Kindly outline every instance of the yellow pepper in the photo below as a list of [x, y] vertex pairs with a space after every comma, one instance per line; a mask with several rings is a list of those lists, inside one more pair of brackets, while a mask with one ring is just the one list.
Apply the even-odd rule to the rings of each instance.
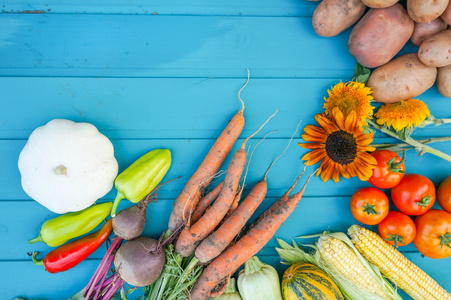
[[114, 217], [120, 200], [125, 198], [133, 203], [137, 203], [143, 199], [147, 195], [158, 185], [168, 170], [171, 164], [171, 152], [167, 149], [156, 149], [149, 152], [141, 157], [120, 174], [119, 174], [115, 180], [115, 186], [118, 192], [113, 205], [111, 216]]

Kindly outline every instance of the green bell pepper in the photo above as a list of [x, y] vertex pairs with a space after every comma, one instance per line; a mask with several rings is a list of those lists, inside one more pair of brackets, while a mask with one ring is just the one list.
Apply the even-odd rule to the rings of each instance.
[[115, 186], [118, 192], [113, 205], [111, 216], [114, 217], [119, 203], [121, 199], [125, 198], [133, 203], [137, 203], [150, 193], [160, 182], [168, 170], [171, 164], [171, 152], [167, 149], [156, 149], [149, 152], [141, 157], [115, 178]]
[[96, 227], [107, 217], [111, 210], [112, 206], [112, 202], [105, 202], [107, 203], [97, 204], [78, 212], [68, 213], [49, 220], [42, 225], [39, 236], [28, 241], [30, 243], [35, 243], [41, 241], [52, 247], [56, 247], [61, 245], [73, 238], [75, 238], [89, 232]]

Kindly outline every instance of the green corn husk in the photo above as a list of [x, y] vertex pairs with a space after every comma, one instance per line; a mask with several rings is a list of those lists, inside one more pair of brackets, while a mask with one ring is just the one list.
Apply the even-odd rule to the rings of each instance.
[[[353, 282], [347, 279], [331, 266], [328, 265], [322, 258], [316, 245], [304, 245], [312, 249], [312, 253], [308, 253], [301, 249], [293, 239], [293, 246], [280, 239], [276, 239], [281, 247], [276, 249], [282, 259], [284, 264], [292, 264], [300, 262], [308, 262], [322, 269], [332, 278], [339, 288], [346, 299], [351, 300], [383, 300], [384, 298], [378, 295], [365, 291]], [[331, 236], [344, 242], [352, 251], [362, 263], [376, 281], [379, 282], [388, 298], [395, 300], [403, 300], [397, 293], [396, 289], [383, 277], [378, 268], [367, 261], [357, 250], [350, 239], [344, 233], [338, 232], [336, 233], [325, 233], [317, 235], [305, 236], [300, 238], [307, 238]]]

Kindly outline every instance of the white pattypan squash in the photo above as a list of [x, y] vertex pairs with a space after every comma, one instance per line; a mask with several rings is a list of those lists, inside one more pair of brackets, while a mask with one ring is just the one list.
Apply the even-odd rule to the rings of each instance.
[[36, 128], [32, 133], [20, 154], [18, 164], [21, 175], [22, 188], [32, 198], [53, 212], [61, 214], [68, 212], [80, 211], [90, 206], [97, 200], [110, 191], [113, 186], [114, 180], [118, 173], [118, 164], [114, 156], [114, 147], [107, 137], [100, 133], [94, 125], [87, 123], [76, 123], [70, 120], [54, 119], [43, 126]]

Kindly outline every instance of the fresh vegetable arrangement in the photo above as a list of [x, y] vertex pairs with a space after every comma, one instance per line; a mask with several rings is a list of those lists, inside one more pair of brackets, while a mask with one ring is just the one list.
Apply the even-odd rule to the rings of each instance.
[[[143, 288], [143, 300], [264, 299], [401, 299], [396, 288], [402, 289], [414, 299], [451, 299], [451, 295], [428, 275], [408, 260], [396, 249], [411, 243], [426, 257], [443, 260], [451, 256], [451, 176], [444, 180], [436, 190], [432, 181], [422, 174], [409, 173], [405, 152], [414, 148], [420, 155], [430, 153], [451, 162], [451, 156], [428, 145], [449, 138], [413, 139], [412, 134], [417, 127], [450, 123], [449, 119], [435, 119], [424, 102], [413, 99], [436, 83], [441, 94], [449, 96], [447, 71], [451, 61], [448, 56], [451, 40], [445, 15], [451, 13], [447, 3], [439, 1], [438, 7], [421, 8], [420, 2], [408, 1], [406, 9], [396, 1], [380, 0], [350, 1], [322, 0], [313, 17], [313, 29], [321, 36], [335, 36], [355, 24], [349, 38], [348, 49], [358, 62], [353, 80], [333, 85], [324, 101], [323, 111], [315, 115], [316, 125], [305, 125], [300, 146], [310, 151], [301, 157], [306, 167], [319, 164], [315, 172], [324, 182], [355, 177], [370, 184], [353, 192], [349, 205], [353, 218], [366, 225], [377, 225], [378, 234], [358, 225], [351, 226], [347, 233], [329, 232], [303, 238], [318, 238], [315, 242], [301, 247], [295, 242], [291, 245], [280, 239], [277, 250], [284, 263], [290, 264], [280, 279], [274, 267], [262, 263], [256, 256], [298, 206], [312, 174], [299, 192], [292, 193], [302, 175], [260, 216], [247, 224], [268, 194], [267, 176], [277, 157], [244, 198], [243, 191], [250, 160], [246, 145], [274, 115], [270, 117], [256, 132], [244, 139], [237, 151], [230, 153], [245, 126], [244, 103], [239, 96], [249, 79], [238, 94], [242, 107], [228, 123], [174, 202], [166, 231], [158, 238], [143, 236], [149, 204], [157, 200], [159, 185], [173, 161], [169, 149], [155, 149], [143, 155], [117, 176], [118, 170], [111, 143], [88, 123], [78, 128], [69, 120], [54, 120], [33, 132], [19, 159], [23, 187], [28, 194], [54, 212], [68, 213], [45, 222], [38, 237], [29, 242], [42, 241], [55, 249], [38, 261], [36, 251], [31, 259], [50, 273], [65, 271], [77, 265], [102, 245], [114, 231], [114, 236], [104, 257], [84, 289], [72, 299], [111, 299], [119, 293], [125, 299], [125, 285]], [[89, 180], [101, 177], [100, 187], [88, 185], [86, 193], [77, 190], [77, 198], [66, 196], [65, 192], [80, 189], [80, 183], [86, 184], [86, 178], [72, 177], [72, 163], [78, 159], [90, 161], [100, 156], [107, 167], [95, 169]], [[92, 137], [88, 144], [96, 145], [96, 149], [67, 158], [67, 148], [87, 143], [79, 135]], [[376, 131], [402, 141], [402, 143], [373, 144]], [[118, 194], [113, 202], [91, 205], [111, 189], [114, 184]], [[418, 52], [395, 57], [409, 40], [420, 48]], [[222, 180], [218, 183], [212, 181], [223, 174], [220, 170], [229, 153], [232, 157]], [[118, 211], [119, 202], [125, 198], [135, 205]], [[108, 215], [112, 216], [98, 231], [79, 238], [99, 225]], [[64, 136], [55, 142], [48, 138], [70, 131], [76, 137]], [[50, 185], [58, 194], [49, 194], [46, 180], [51, 180]], [[36, 159], [43, 152], [50, 161]], [[433, 208], [436, 200], [443, 210]], [[35, 171], [43, 168], [48, 176]], [[372, 100], [384, 103], [375, 107]], [[69, 203], [59, 203], [63, 197]], [[56, 158], [65, 160], [55, 163]]]

